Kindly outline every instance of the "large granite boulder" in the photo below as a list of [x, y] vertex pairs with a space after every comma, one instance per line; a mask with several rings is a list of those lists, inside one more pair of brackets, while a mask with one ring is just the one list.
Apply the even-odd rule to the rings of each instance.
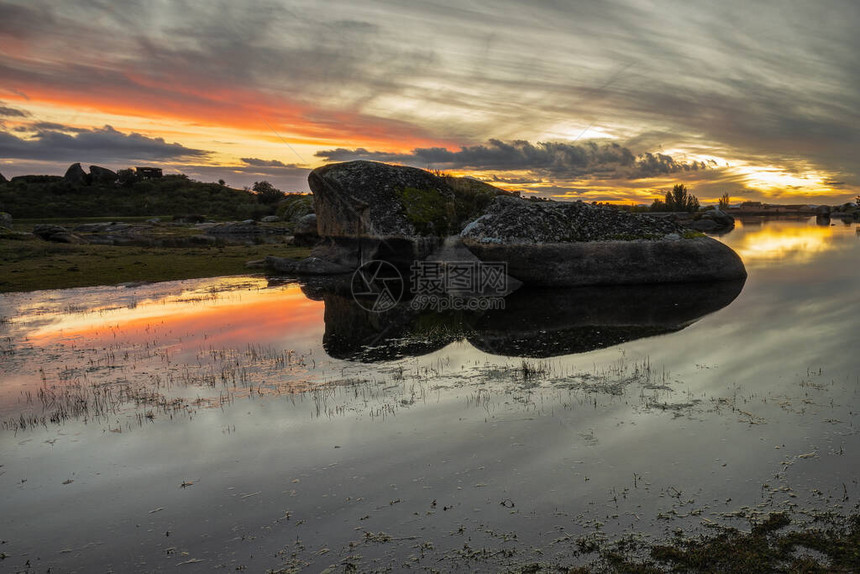
[[439, 177], [421, 169], [366, 161], [353, 161], [316, 168], [309, 176], [309, 183], [314, 199], [314, 210], [317, 215], [319, 236], [326, 237], [373, 238], [377, 239], [392, 238], [442, 237], [458, 233], [464, 224], [478, 216], [494, 197], [506, 192], [484, 183], [463, 178]]
[[314, 209], [317, 216], [319, 234], [324, 237], [379, 238], [395, 237], [404, 238], [425, 235], [447, 235], [449, 219], [448, 206], [453, 207], [454, 196], [451, 188], [436, 176], [420, 169], [365, 161], [355, 161], [325, 166], [314, 170], [309, 176], [309, 184], [314, 196]]
[[[311, 173], [308, 181], [313, 192], [318, 234], [326, 240], [315, 248], [313, 256], [353, 269], [370, 259], [384, 259], [408, 270], [410, 261], [426, 258], [442, 244], [444, 236], [459, 233], [465, 246], [482, 261], [507, 262], [509, 275], [528, 285], [555, 286], [662, 283], [738, 279], [747, 277], [742, 261], [731, 249], [714, 240], [691, 233], [670, 218], [661, 218], [582, 203], [525, 200], [477, 181], [439, 177], [420, 169], [363, 161], [355, 161], [320, 167]], [[707, 220], [719, 226], [731, 218], [716, 210]]]
[[97, 184], [108, 185], [116, 183], [118, 177], [117, 173], [109, 169], [98, 166], [92, 165], [90, 167], [90, 179], [93, 184]]
[[86, 185], [88, 182], [88, 176], [79, 163], [74, 163], [68, 168], [63, 177], [63, 180], [68, 183], [74, 185]]
[[383, 258], [408, 267], [409, 262], [425, 257], [439, 246], [445, 236], [458, 233], [465, 223], [478, 216], [497, 194], [506, 192], [482, 183], [452, 185], [449, 178], [442, 178], [420, 169], [366, 161], [354, 161], [325, 166], [314, 170], [308, 177], [313, 194], [318, 236], [333, 240], [340, 251], [337, 262], [353, 259], [358, 262]]
[[538, 202], [499, 196], [486, 214], [467, 226], [461, 233], [465, 245], [482, 260], [506, 262], [509, 274], [528, 285], [545, 286], [574, 286], [665, 283], [741, 279], [747, 277], [741, 258], [724, 244], [707, 237], [687, 237], [683, 229], [672, 221], [578, 203]]

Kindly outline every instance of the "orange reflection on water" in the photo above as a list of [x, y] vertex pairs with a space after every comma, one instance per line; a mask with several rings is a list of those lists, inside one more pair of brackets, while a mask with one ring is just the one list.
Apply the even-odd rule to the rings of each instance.
[[27, 334], [30, 343], [36, 345], [83, 342], [95, 346], [111, 346], [121, 339], [124, 343], [141, 344], [157, 341], [187, 348], [199, 345], [205, 341], [206, 346], [222, 346], [254, 344], [273, 344], [281, 340], [305, 336], [320, 330], [323, 324], [324, 304], [305, 297], [297, 284], [278, 288], [265, 288], [265, 283], [259, 286], [247, 285], [242, 289], [226, 289], [222, 279], [219, 289], [202, 289], [145, 300], [128, 307], [96, 308], [57, 313], [47, 322]]
[[[737, 243], [729, 242], [734, 250], [738, 252], [745, 262], [787, 260], [799, 263], [809, 261], [817, 255], [836, 248], [833, 238], [833, 231], [830, 226], [800, 225], [796, 222], [768, 222], [758, 231], [746, 230]], [[738, 228], [743, 228], [742, 224], [738, 223]]]

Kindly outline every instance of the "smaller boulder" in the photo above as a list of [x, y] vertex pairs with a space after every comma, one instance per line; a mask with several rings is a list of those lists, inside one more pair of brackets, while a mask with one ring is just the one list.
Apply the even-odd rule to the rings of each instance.
[[311, 246], [316, 244], [320, 238], [317, 231], [317, 214], [311, 213], [300, 218], [294, 229], [294, 244], [302, 246]]
[[264, 217], [259, 220], [263, 223], [275, 223], [281, 221], [281, 218], [276, 215], [270, 215]]
[[68, 183], [74, 185], [86, 185], [89, 179], [87, 174], [82, 168], [80, 163], [74, 163], [68, 168], [63, 177], [63, 180]]
[[693, 221], [683, 223], [685, 226], [697, 231], [708, 232], [727, 230], [733, 228], [735, 223], [734, 217], [723, 211], [718, 208], [713, 208], [696, 215]]
[[733, 216], [732, 216], [718, 208], [708, 211], [702, 216], [715, 222], [722, 227], [733, 226], [735, 221]]
[[701, 219], [690, 222], [687, 226], [691, 229], [698, 231], [706, 232], [710, 232], [715, 231], [721, 228], [722, 226], [712, 219], [703, 217]]
[[829, 217], [831, 213], [831, 207], [828, 205], [820, 205], [815, 208], [815, 212], [816, 216], [823, 217]]
[[11, 214], [4, 212], [0, 212], [0, 228], [11, 229], [13, 220]]
[[85, 240], [69, 231], [67, 228], [58, 225], [50, 224], [37, 224], [33, 230], [33, 234], [42, 239], [50, 242], [76, 244], [85, 243]]
[[93, 184], [97, 184], [108, 185], [116, 183], [118, 177], [117, 173], [109, 169], [98, 166], [92, 165], [90, 167], [90, 179]]

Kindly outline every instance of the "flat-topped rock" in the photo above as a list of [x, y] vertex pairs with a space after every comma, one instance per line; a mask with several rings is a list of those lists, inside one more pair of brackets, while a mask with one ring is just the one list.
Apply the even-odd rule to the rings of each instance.
[[498, 197], [485, 215], [465, 227], [461, 234], [464, 244], [481, 260], [507, 263], [508, 274], [529, 285], [550, 286], [626, 285], [744, 279], [747, 273], [740, 257], [726, 245], [708, 237], [692, 236], [681, 227], [670, 220], [578, 203], [540, 202], [508, 197]]
[[665, 283], [734, 280], [746, 278], [746, 271], [740, 258], [731, 248], [708, 236], [685, 239], [678, 239], [537, 243], [510, 243], [504, 244], [480, 243], [464, 239], [465, 245], [483, 261], [506, 262], [508, 274], [528, 285], [546, 286], [635, 285]]

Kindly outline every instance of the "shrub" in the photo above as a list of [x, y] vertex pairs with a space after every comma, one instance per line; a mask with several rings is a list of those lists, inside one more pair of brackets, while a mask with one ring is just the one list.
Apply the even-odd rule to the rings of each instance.
[[252, 191], [257, 194], [257, 199], [260, 203], [267, 204], [274, 204], [283, 199], [285, 196], [284, 192], [276, 188], [266, 180], [253, 183]]

